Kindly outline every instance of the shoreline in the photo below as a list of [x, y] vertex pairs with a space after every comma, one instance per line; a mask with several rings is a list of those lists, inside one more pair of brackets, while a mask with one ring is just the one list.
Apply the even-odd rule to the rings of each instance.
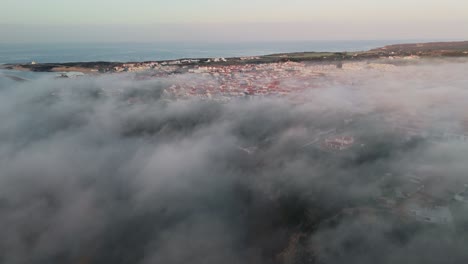
[[86, 62], [48, 63], [14, 64], [0, 64], [0, 69], [25, 71], [40, 72], [79, 72], [88, 74], [131, 72], [150, 70], [158, 68], [174, 68], [174, 73], [183, 72], [187, 69], [192, 69], [205, 66], [227, 66], [238, 65], [280, 63], [287, 62], [334, 63], [339, 67], [345, 62], [384, 59], [395, 60], [413, 58], [461, 58], [468, 57], [468, 41], [458, 41], [456, 42], [436, 42], [404, 44], [396, 44], [359, 52], [304, 52], [282, 53], [258, 56], [219, 58], [183, 58], [175, 60], [144, 61], [142, 62], [112, 62], [108, 61]]

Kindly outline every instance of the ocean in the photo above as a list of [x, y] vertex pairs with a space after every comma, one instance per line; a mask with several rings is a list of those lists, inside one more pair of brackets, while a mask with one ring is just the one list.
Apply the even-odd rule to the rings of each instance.
[[46, 44], [0, 44], [0, 64], [11, 63], [28, 63], [34, 61], [40, 63], [53, 63], [95, 61], [110, 61], [123, 62], [136, 61], [165, 60], [187, 58], [228, 57], [262, 55], [287, 52], [318, 51], [361, 51], [396, 43], [409, 42], [398, 40], [387, 40], [371, 41], [368, 40], [364, 41], [321, 41], [299, 42], [284, 42], [240, 43], [68, 43]]

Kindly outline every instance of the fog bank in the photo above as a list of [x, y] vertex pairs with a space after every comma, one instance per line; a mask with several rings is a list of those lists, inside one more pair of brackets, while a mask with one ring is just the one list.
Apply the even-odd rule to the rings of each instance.
[[227, 101], [169, 98], [164, 91], [176, 80], [193, 79], [191, 75], [136, 81], [132, 75], [118, 75], [60, 80], [47, 77], [27, 82], [0, 80], [0, 263], [343, 263], [466, 263], [468, 256], [467, 248], [468, 198], [463, 197], [467, 185], [468, 121], [468, 92], [467, 63], [430, 63], [423, 65], [397, 67], [389, 71], [365, 70], [340, 74], [338, 79], [322, 79], [319, 88], [306, 91], [298, 96], [237, 98]]

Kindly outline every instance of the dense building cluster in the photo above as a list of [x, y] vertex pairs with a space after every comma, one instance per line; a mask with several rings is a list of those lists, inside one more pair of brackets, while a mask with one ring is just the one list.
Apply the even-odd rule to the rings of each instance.
[[192, 81], [183, 80], [172, 85], [166, 92], [178, 96], [185, 96], [206, 98], [225, 99], [242, 96], [249, 96], [284, 95], [308, 89], [317, 87], [316, 80], [323, 76], [322, 71], [326, 68], [337, 68], [333, 65], [323, 65], [307, 66], [302, 63], [298, 63], [287, 62], [287, 63], [234, 65], [224, 66], [212, 66], [196, 67], [187, 70], [193, 79]]

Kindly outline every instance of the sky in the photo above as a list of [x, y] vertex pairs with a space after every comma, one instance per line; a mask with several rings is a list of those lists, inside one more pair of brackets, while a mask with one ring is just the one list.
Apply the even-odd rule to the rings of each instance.
[[247, 41], [298, 40], [364, 39], [468, 39], [468, 29], [468, 2], [459, 0], [394, 0], [390, 1], [360, 0], [231, 0], [174, 0], [170, 1], [152, 0], [97, 0], [70, 1], [66, 0], [2, 0], [2, 7], [0, 11], [0, 26], [1, 42], [57, 41], [67, 39], [73, 40], [98, 41], [108, 40], [117, 41], [222, 41], [243, 40]]

